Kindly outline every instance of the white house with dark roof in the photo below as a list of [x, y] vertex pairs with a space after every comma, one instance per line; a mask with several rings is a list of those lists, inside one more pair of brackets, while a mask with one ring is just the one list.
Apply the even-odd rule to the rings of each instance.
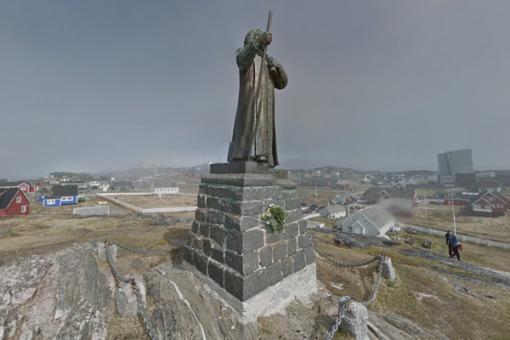
[[394, 217], [383, 208], [378, 206], [371, 206], [355, 213], [343, 220], [337, 222], [336, 227], [337, 230], [342, 232], [366, 235], [385, 237], [387, 232], [393, 230], [398, 230], [399, 228]]

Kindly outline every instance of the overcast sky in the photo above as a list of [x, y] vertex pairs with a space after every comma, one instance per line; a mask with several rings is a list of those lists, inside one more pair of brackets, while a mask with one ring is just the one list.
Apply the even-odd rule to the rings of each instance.
[[459, 148], [472, 148], [476, 169], [510, 168], [508, 149], [510, 145], [510, 1], [500, 1], [380, 1], [296, 1], [111, 1], [97, 0], [77, 1], [17, 0], [0, 2], [0, 177], [17, 178], [41, 176], [56, 170], [95, 171], [128, 167], [147, 160], [178, 166], [225, 160], [232, 133], [238, 89], [238, 73], [234, 56], [235, 49], [241, 45], [247, 31], [253, 28], [265, 28], [268, 10], [273, 9], [273, 42], [268, 52], [283, 64], [289, 76], [289, 87], [277, 93], [276, 105], [278, 146], [283, 168], [330, 165], [383, 170], [410, 169], [436, 169], [436, 153]]

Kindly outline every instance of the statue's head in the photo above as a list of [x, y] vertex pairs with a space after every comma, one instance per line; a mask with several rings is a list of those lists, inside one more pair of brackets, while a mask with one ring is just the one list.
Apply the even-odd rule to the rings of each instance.
[[263, 31], [259, 29], [251, 29], [247, 34], [245, 38], [244, 43], [245, 46], [251, 44], [257, 46], [257, 43], [263, 33]]

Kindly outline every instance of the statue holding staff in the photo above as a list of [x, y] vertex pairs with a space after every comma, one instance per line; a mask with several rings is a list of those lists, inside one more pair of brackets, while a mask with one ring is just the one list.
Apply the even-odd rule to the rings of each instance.
[[272, 41], [272, 35], [269, 31], [271, 20], [271, 11], [266, 32], [256, 29], [249, 31], [244, 40], [244, 46], [236, 50], [236, 57], [240, 78], [240, 87], [233, 136], [229, 147], [228, 160], [230, 162], [251, 160], [262, 163], [267, 163], [269, 167], [275, 167], [278, 163], [278, 159], [276, 146], [274, 89], [282, 89], [286, 87], [288, 79], [282, 65], [266, 54], [267, 47]]

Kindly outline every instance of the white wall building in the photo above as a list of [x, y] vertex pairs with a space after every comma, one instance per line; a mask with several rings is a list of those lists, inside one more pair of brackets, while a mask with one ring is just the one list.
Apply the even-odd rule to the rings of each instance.
[[155, 187], [154, 190], [155, 193], [160, 194], [178, 194], [179, 192], [179, 187]]
[[339, 205], [331, 205], [324, 208], [320, 211], [321, 216], [324, 217], [331, 219], [339, 219], [345, 217], [347, 214], [347, 209], [345, 206]]
[[400, 229], [398, 226], [394, 217], [382, 208], [377, 206], [372, 206], [357, 212], [336, 224], [336, 229], [342, 232], [366, 235], [386, 237], [386, 232]]

